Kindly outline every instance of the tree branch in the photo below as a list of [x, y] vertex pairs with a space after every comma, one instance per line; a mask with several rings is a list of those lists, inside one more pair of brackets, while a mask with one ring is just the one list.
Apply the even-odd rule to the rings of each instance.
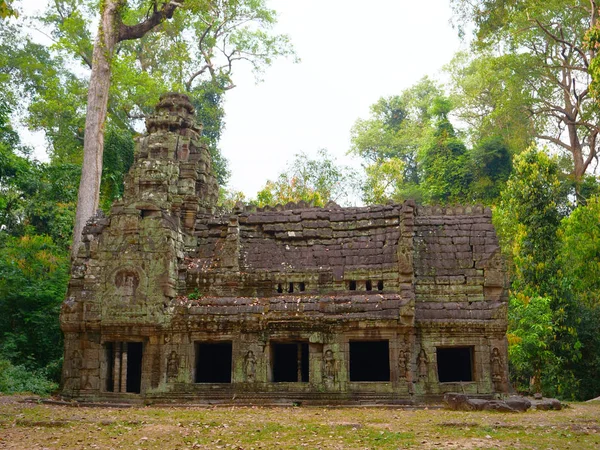
[[118, 42], [128, 40], [139, 39], [158, 25], [167, 19], [171, 19], [176, 9], [182, 5], [185, 0], [175, 1], [171, 0], [163, 4], [160, 10], [155, 11], [154, 13], [138, 24], [129, 26], [121, 23], [119, 29]]

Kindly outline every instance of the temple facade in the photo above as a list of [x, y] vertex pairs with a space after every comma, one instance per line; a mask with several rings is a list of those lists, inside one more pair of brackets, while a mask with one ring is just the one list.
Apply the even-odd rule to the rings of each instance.
[[304, 404], [414, 404], [437, 401], [448, 391], [486, 397], [507, 391], [507, 303], [506, 274], [489, 209], [481, 207], [423, 207], [411, 202], [344, 209], [332, 203], [321, 209], [301, 203], [262, 209], [243, 205], [228, 213], [217, 212], [218, 188], [207, 149], [201, 142], [192, 104], [181, 94], [166, 94], [147, 121], [147, 134], [136, 143], [135, 161], [127, 177], [124, 198], [114, 204], [107, 218], [100, 214], [90, 220], [84, 230], [83, 244], [73, 264], [67, 297], [61, 310], [61, 325], [65, 338], [62, 396], [84, 401]]

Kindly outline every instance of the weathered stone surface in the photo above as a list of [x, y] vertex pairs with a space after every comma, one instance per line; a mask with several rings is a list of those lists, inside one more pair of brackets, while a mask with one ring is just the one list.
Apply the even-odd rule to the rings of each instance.
[[[317, 403], [368, 402], [379, 403], [413, 403], [439, 399], [444, 393], [461, 390], [468, 394], [489, 395], [507, 390], [506, 311], [506, 276], [489, 210], [479, 206], [421, 207], [410, 201], [365, 207], [342, 208], [333, 203], [317, 209], [303, 202], [260, 208], [238, 204], [232, 213], [217, 213], [218, 190], [208, 151], [200, 142], [200, 127], [195, 124], [193, 107], [184, 95], [170, 94], [162, 97], [155, 114], [147, 119], [148, 134], [138, 139], [134, 163], [127, 177], [123, 199], [115, 203], [108, 218], [99, 213], [84, 227], [83, 246], [72, 267], [68, 294], [62, 308], [61, 325], [65, 335], [65, 368], [63, 372], [63, 395], [79, 399], [226, 401], [234, 397], [253, 403], [288, 398]], [[505, 404], [486, 403], [486, 408], [501, 409]]]
[[504, 400], [506, 404], [512, 408], [517, 411], [523, 412], [528, 410], [532, 405], [531, 401], [524, 397], [520, 396], [510, 396]]
[[472, 398], [465, 394], [457, 393], [446, 393], [444, 396], [444, 401], [448, 409], [463, 411], [481, 411], [518, 412], [524, 412], [531, 406], [531, 402], [523, 397], [516, 396], [512, 396], [504, 400], [492, 399]]
[[562, 405], [560, 401], [556, 399], [552, 398], [544, 398], [539, 400], [535, 399], [531, 402], [532, 404], [532, 408], [539, 410], [562, 410]]

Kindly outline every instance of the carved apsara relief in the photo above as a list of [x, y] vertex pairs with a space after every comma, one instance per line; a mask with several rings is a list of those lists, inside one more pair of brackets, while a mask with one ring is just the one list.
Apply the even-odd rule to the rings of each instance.
[[417, 362], [418, 374], [419, 378], [424, 380], [427, 379], [428, 375], [428, 359], [426, 353], [424, 349], [421, 349], [421, 350], [418, 356]]
[[244, 372], [246, 381], [251, 383], [256, 380], [256, 367], [257, 363], [256, 358], [253, 351], [249, 350], [245, 356], [244, 361]]

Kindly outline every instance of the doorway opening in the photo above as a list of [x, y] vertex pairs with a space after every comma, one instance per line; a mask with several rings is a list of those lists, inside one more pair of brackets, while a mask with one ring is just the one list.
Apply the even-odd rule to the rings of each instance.
[[350, 381], [390, 381], [389, 344], [388, 340], [380, 341], [350, 341]]
[[196, 342], [196, 370], [195, 383], [231, 383], [232, 359], [232, 342]]
[[473, 366], [472, 361], [473, 351], [473, 347], [454, 347], [450, 348], [437, 348], [437, 365], [439, 382], [468, 382], [473, 381]]
[[308, 343], [304, 342], [292, 342], [290, 343], [272, 343], [271, 346], [273, 382], [309, 382], [309, 352]]

